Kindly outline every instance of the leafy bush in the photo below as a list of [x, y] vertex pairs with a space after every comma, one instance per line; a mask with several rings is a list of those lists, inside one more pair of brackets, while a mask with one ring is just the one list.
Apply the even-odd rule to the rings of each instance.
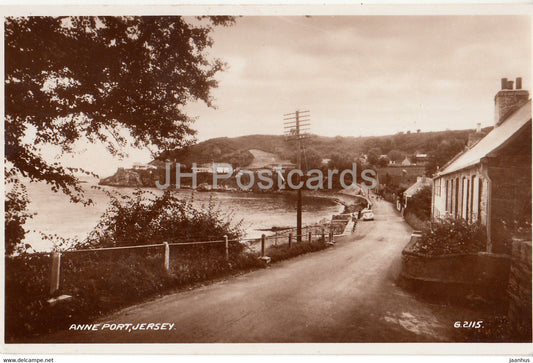
[[512, 245], [513, 238], [525, 240], [531, 240], [531, 211], [527, 212], [524, 212], [523, 216], [516, 218], [512, 215], [493, 221], [492, 229], [493, 251], [495, 253], [501, 253], [510, 254]]
[[67, 328], [74, 323], [87, 322], [112, 310], [134, 304], [159, 294], [230, 275], [240, 271], [263, 267], [256, 255], [245, 251], [237, 254], [230, 253], [227, 261], [219, 243], [219, 248], [183, 246], [171, 246], [170, 255], [170, 271], [166, 271], [163, 266], [163, 246], [126, 250], [83, 252], [70, 251], [62, 254], [61, 263], [61, 281], [59, 294], [67, 294], [73, 297], [70, 301], [51, 306], [46, 302], [50, 298], [48, 281], [50, 272], [51, 259], [48, 254], [26, 254], [6, 259], [6, 281], [5, 334], [7, 342], [23, 342], [30, 338]]
[[36, 331], [47, 323], [39, 321], [45, 319], [50, 315], [45, 312], [46, 305], [45, 298], [48, 294], [48, 278], [50, 271], [51, 259], [48, 254], [24, 254], [24, 255], [5, 258], [5, 330], [6, 342], [10, 336], [23, 334], [28, 336]]
[[422, 236], [418, 242], [413, 247], [416, 252], [432, 255], [442, 255], [480, 252], [485, 250], [487, 240], [485, 227], [479, 223], [469, 223], [463, 219], [447, 218], [428, 223], [422, 230]]
[[301, 241], [303, 242], [293, 243], [290, 249], [287, 243], [286, 244], [275, 246], [271, 246], [265, 250], [265, 254], [270, 257], [272, 262], [275, 262], [291, 258], [299, 255], [324, 249], [327, 247], [326, 243], [321, 241], [310, 243], [306, 241]]
[[[49, 298], [49, 279], [51, 259], [48, 254], [24, 254], [6, 259], [6, 337], [11, 340], [45, 333], [67, 327], [69, 323], [92, 318], [116, 308], [136, 303], [155, 294], [233, 273], [237, 270], [249, 269], [261, 266], [257, 258], [245, 250], [245, 246], [236, 240], [243, 235], [239, 223], [232, 224], [231, 215], [224, 215], [217, 208], [212, 199], [206, 207], [194, 208], [191, 201], [184, 201], [167, 192], [160, 196], [150, 192], [136, 191], [133, 196], [112, 195], [110, 206], [86, 241], [81, 242], [47, 236], [57, 241], [56, 250], [62, 251], [60, 293], [74, 296], [71, 301], [52, 307], [46, 302]], [[171, 246], [170, 271], [165, 270], [163, 264], [163, 246], [121, 250], [89, 251], [79, 251], [96, 247], [157, 244], [167, 241], [176, 243], [193, 240], [222, 240], [225, 234], [230, 240], [228, 261], [225, 257], [225, 243], [198, 245]]]
[[[61, 259], [61, 284], [59, 294], [68, 294], [74, 298], [69, 301], [51, 307], [46, 300], [50, 299], [48, 282], [50, 271], [51, 259], [48, 254], [26, 254], [6, 259], [6, 281], [5, 334], [7, 342], [23, 342], [41, 335], [68, 328], [73, 323], [88, 322], [113, 310], [140, 302], [147, 298], [197, 284], [265, 266], [254, 253], [238, 248], [239, 253], [232, 253], [232, 243], [230, 247], [229, 260], [225, 259], [223, 244], [216, 244], [211, 247], [204, 246], [172, 245], [170, 249], [170, 269], [168, 273], [163, 267], [163, 246], [143, 248], [132, 250], [64, 252]], [[290, 258], [305, 253], [320, 250], [327, 246], [322, 242], [296, 243], [289, 249], [287, 245], [268, 248], [267, 253], [274, 262]]]
[[429, 219], [431, 215], [432, 191], [432, 186], [425, 186], [408, 199], [407, 206], [405, 213], [414, 214], [419, 220], [425, 221]]
[[404, 218], [405, 222], [411, 226], [414, 230], [423, 230], [426, 226], [428, 222], [427, 220], [422, 220], [415, 215], [415, 214], [410, 212], [406, 210], [404, 214]]
[[[67, 294], [73, 297], [70, 301], [51, 306], [47, 301], [50, 297], [49, 282], [51, 260], [49, 254], [35, 254], [23, 253], [17, 256], [6, 258], [5, 319], [5, 334], [7, 342], [23, 342], [40, 335], [67, 328], [73, 323], [87, 322], [112, 310], [138, 303], [153, 296], [236, 273], [265, 266], [257, 256], [237, 240], [241, 234], [239, 225], [232, 225], [228, 218], [217, 211], [212, 200], [207, 208], [194, 209], [189, 202], [182, 201], [166, 193], [160, 197], [152, 195], [152, 199], [146, 198], [146, 192], [136, 192], [133, 197], [124, 197], [125, 203], [116, 198], [87, 242], [75, 245], [76, 248], [101, 246], [135, 244], [154, 244], [162, 241], [177, 242], [170, 245], [170, 270], [166, 271], [163, 264], [163, 245], [131, 249], [94, 251], [67, 249], [68, 241], [57, 249], [63, 250], [61, 259], [60, 288], [56, 295]], [[295, 243], [292, 248], [282, 247], [269, 249], [273, 262], [324, 248], [325, 243]], [[224, 243], [195, 245], [179, 244], [188, 238], [192, 239], [193, 233], [198, 233], [199, 238], [220, 240], [224, 234], [230, 237], [228, 260], [226, 259]]]
[[222, 213], [217, 206], [214, 199], [210, 199], [208, 205], [197, 208], [193, 206], [193, 197], [189, 200], [181, 200], [169, 190], [160, 195], [144, 190], [136, 190], [132, 196], [108, 193], [111, 199], [110, 204], [95, 228], [89, 235], [86, 241], [75, 246], [75, 249], [83, 248], [121, 246], [152, 244], [167, 242], [194, 241], [222, 239], [225, 234], [231, 240], [243, 237], [242, 221], [233, 224], [231, 213]]

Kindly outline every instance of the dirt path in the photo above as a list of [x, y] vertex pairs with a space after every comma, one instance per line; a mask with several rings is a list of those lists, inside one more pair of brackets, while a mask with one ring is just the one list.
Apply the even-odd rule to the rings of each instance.
[[174, 323], [174, 328], [169, 331], [77, 331], [65, 331], [46, 337], [45, 342], [97, 342], [101, 343], [134, 342], [153, 343], [250, 342], [425, 342], [452, 341], [456, 335], [453, 326], [454, 321], [473, 318], [468, 311], [448, 306], [431, 304], [419, 300], [395, 285], [394, 280], [399, 272], [401, 251], [408, 242], [411, 231], [387, 202], [376, 202], [374, 208], [376, 221], [360, 222], [355, 234], [340, 239], [334, 247], [277, 264], [268, 269], [260, 270], [187, 292], [177, 293], [126, 309], [102, 319], [99, 323]]

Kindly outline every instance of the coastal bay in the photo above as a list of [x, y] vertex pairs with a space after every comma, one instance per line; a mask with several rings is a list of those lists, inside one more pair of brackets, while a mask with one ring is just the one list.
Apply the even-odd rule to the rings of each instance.
[[[26, 227], [28, 231], [25, 241], [30, 244], [37, 251], [49, 251], [53, 246], [51, 241], [44, 240], [39, 232], [47, 234], [56, 234], [61, 237], [83, 240], [96, 225], [100, 217], [106, 210], [109, 198], [104, 191], [117, 192], [128, 195], [132, 194], [136, 189], [127, 187], [98, 186], [98, 179], [85, 179], [82, 185], [87, 197], [94, 201], [93, 205], [85, 207], [80, 204], [70, 203], [68, 197], [60, 193], [53, 193], [45, 183], [27, 183], [27, 187], [31, 202], [29, 206], [30, 212], [37, 213], [33, 218], [28, 220]], [[291, 192], [269, 193], [239, 192], [220, 192], [216, 191], [200, 192], [187, 189], [181, 189], [172, 191], [185, 199], [193, 199], [193, 204], [198, 207], [207, 206], [211, 197], [222, 212], [230, 216], [234, 223], [243, 221], [242, 226], [248, 238], [255, 238], [273, 228], [286, 227], [294, 227], [296, 223], [296, 194]], [[310, 193], [304, 196], [303, 225], [312, 224], [325, 219], [330, 220], [332, 215], [343, 212], [345, 203], [337, 199], [338, 194], [316, 193]], [[154, 188], [141, 188], [156, 193], [162, 193], [162, 191]]]

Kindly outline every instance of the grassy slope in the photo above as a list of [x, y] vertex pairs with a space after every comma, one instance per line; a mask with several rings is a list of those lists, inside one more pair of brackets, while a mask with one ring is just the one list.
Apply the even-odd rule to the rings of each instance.
[[[427, 153], [431, 155], [434, 151], [453, 143], [464, 144], [473, 130], [449, 130], [444, 131], [413, 133], [400, 133], [393, 135], [365, 137], [355, 137], [345, 136], [327, 137], [314, 135], [306, 143], [306, 149], [315, 151], [325, 159], [335, 153], [340, 153], [344, 155], [356, 156], [362, 153], [366, 153], [373, 148], [379, 148], [384, 155], [392, 150], [397, 150], [407, 155], [415, 153]], [[222, 162], [230, 162], [240, 155], [242, 162], [241, 166], [245, 166], [253, 161], [253, 156], [249, 154], [248, 150], [254, 149], [275, 154], [281, 159], [294, 161], [295, 155], [293, 143], [286, 141], [283, 135], [249, 135], [231, 138], [225, 137], [210, 139], [191, 146], [183, 150], [167, 152], [161, 155], [161, 159], [170, 158], [189, 165], [193, 161], [199, 163], [215, 161]]]

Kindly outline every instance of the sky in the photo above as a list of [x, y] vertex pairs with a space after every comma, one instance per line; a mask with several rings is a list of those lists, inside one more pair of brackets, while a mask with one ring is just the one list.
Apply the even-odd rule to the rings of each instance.
[[[531, 31], [530, 18], [526, 16], [479, 16], [265, 16], [240, 16], [232, 27], [216, 28], [213, 34], [214, 44], [209, 54], [226, 62], [228, 68], [216, 76], [220, 86], [212, 92], [217, 108], [212, 110], [201, 103], [187, 105], [185, 111], [198, 118], [194, 125], [199, 141], [217, 137], [229, 137], [252, 134], [283, 134], [283, 115], [298, 110], [309, 110], [311, 114], [311, 132], [322, 136], [363, 136], [392, 134], [402, 131], [459, 129], [474, 128], [478, 122], [487, 127], [493, 124], [494, 96], [500, 87], [500, 78], [523, 77], [523, 88], [529, 89], [531, 84]], [[130, 151], [129, 159], [94, 163], [103, 157], [99, 147], [82, 145], [79, 150], [86, 150], [71, 160], [104, 175], [113, 173], [117, 166], [129, 166], [134, 161], [148, 162], [151, 156], [145, 151]]]
[[282, 132], [282, 115], [299, 109], [311, 111], [312, 132], [324, 136], [360, 136], [381, 135], [416, 129], [433, 130], [475, 128], [477, 123], [487, 126], [493, 123], [493, 98], [500, 86], [500, 78], [524, 77], [524, 88], [529, 88], [531, 67], [530, 50], [530, 21], [528, 17], [461, 16], [422, 16], [418, 17], [368, 16], [300, 17], [241, 17], [234, 27], [216, 29], [212, 54], [226, 61], [229, 68], [219, 76], [219, 88], [213, 92], [218, 109], [210, 110], [200, 104], [189, 109], [200, 118], [196, 124], [200, 141], [214, 137], [253, 134], [278, 134]]

